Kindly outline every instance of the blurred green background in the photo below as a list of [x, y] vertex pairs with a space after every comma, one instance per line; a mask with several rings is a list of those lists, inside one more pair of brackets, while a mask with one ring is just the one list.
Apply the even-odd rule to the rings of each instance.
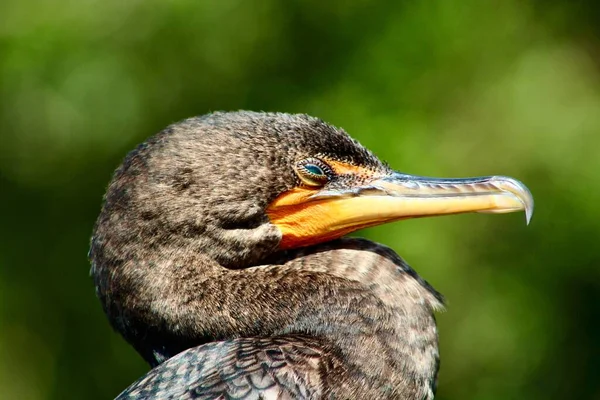
[[438, 399], [600, 399], [600, 6], [594, 1], [505, 0], [499, 1], [234, 1], [151, 0], [141, 1], [98, 1], [3, 0], [0, 6], [0, 399], [110, 399], [147, 370], [140, 358], [110, 327], [94, 294], [86, 256], [90, 234], [112, 171], [130, 148], [174, 121], [215, 110], [249, 109], [308, 113], [343, 127], [395, 168], [405, 172], [435, 176], [510, 175], [526, 182], [538, 204], [531, 225], [526, 228], [523, 214], [457, 216], [407, 221], [365, 231], [360, 234], [391, 246], [448, 298], [448, 311], [439, 315], [442, 360]]

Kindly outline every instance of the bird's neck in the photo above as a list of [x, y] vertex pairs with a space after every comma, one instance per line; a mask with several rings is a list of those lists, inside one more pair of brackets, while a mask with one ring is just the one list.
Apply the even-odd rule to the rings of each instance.
[[[402, 390], [394, 398], [411, 398], [428, 399], [433, 397], [439, 361], [437, 331], [433, 311], [443, 308], [443, 298], [394, 252], [385, 246], [362, 239], [342, 239], [314, 248], [308, 248], [283, 255], [283, 267], [334, 277], [339, 280], [333, 293], [326, 294], [320, 298], [318, 307], [294, 321], [286, 328], [286, 332], [308, 332], [313, 335], [331, 338], [341, 350], [346, 362], [357, 366], [362, 374], [386, 384], [391, 391]], [[369, 398], [371, 393], [365, 393], [361, 398]]]
[[145, 272], [140, 275], [139, 269], [123, 269], [118, 279], [124, 286], [107, 298], [115, 307], [104, 304], [113, 323], [151, 364], [156, 364], [187, 348], [208, 342], [242, 337], [299, 334], [320, 338], [336, 360], [353, 374], [356, 379], [365, 381], [362, 387], [376, 386], [385, 383], [392, 392], [396, 390], [411, 391], [427, 399], [436, 376], [438, 359], [436, 328], [432, 310], [441, 306], [441, 297], [394, 253], [385, 247], [364, 240], [344, 239], [312, 248], [279, 254], [267, 265], [238, 270], [225, 269], [199, 254], [193, 261], [188, 254], [179, 262], [176, 254], [170, 252], [168, 266], [156, 259], [152, 268], [143, 267]]

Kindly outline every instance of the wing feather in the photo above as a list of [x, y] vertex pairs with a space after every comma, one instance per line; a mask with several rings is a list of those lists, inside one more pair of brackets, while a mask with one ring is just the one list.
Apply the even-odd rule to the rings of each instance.
[[272, 338], [242, 338], [229, 341], [211, 343], [186, 350], [154, 368], [119, 395], [116, 400], [135, 399], [260, 400], [316, 399], [321, 397], [323, 390], [321, 376], [322, 359], [324, 355], [322, 348], [314, 339], [296, 336], [283, 336]]

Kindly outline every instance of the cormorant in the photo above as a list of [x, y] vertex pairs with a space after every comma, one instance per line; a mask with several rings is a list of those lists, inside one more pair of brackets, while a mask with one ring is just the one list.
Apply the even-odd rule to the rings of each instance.
[[433, 311], [442, 307], [442, 297], [388, 247], [365, 240], [340, 237], [358, 229], [407, 218], [470, 212], [498, 213], [525, 210], [529, 221], [534, 201], [525, 186], [513, 178], [498, 176], [462, 179], [438, 179], [396, 173], [343, 131], [313, 117], [278, 113], [220, 112], [185, 120], [169, 127], [132, 150], [114, 174], [93, 233], [90, 255], [97, 294], [113, 327], [155, 368], [119, 395], [118, 399], [433, 399], [439, 362], [437, 332]]

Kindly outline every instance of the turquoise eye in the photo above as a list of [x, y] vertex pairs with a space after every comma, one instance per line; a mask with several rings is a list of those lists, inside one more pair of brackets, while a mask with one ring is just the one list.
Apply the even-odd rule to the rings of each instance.
[[332, 174], [331, 169], [325, 162], [315, 158], [311, 158], [300, 161], [295, 168], [296, 173], [302, 182], [307, 186], [318, 187], [324, 186], [329, 180]]
[[321, 176], [325, 175], [323, 171], [319, 166], [312, 164], [307, 164], [303, 166], [306, 171], [311, 174]]

